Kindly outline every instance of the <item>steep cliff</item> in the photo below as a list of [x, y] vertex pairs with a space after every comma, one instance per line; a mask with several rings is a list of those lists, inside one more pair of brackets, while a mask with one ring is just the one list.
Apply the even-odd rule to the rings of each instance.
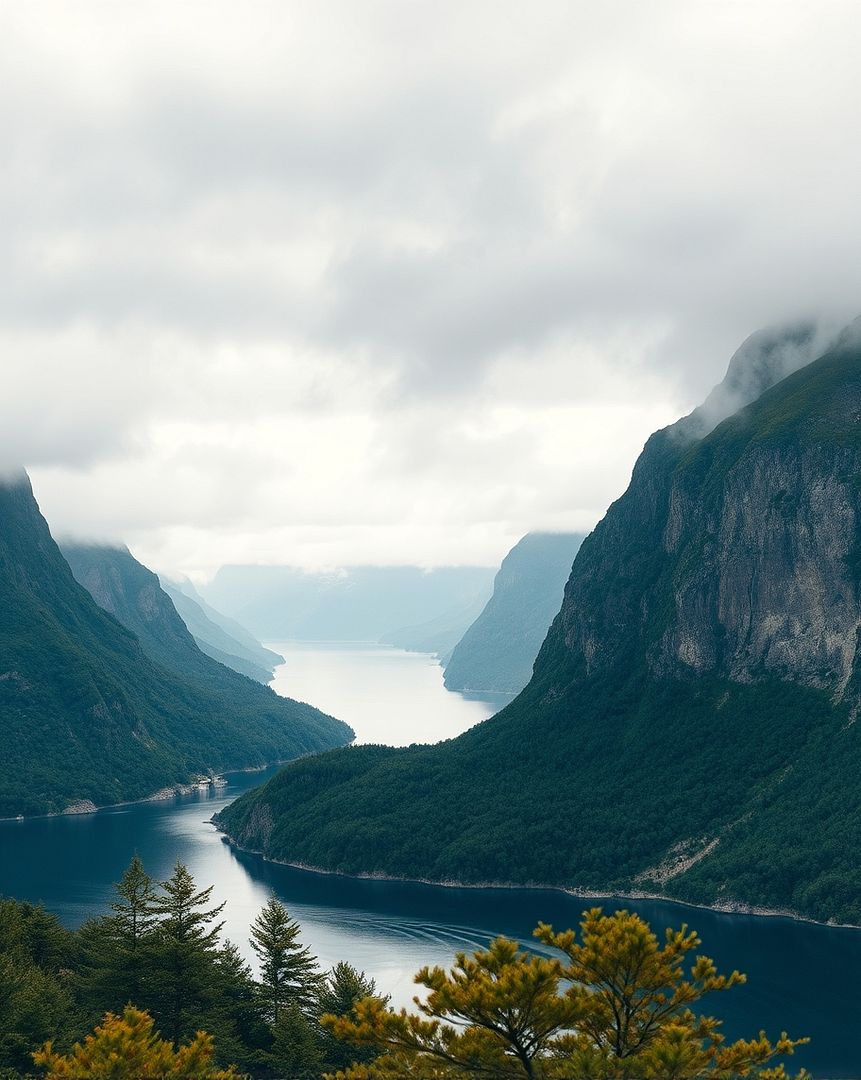
[[[103, 804], [141, 797], [203, 771], [257, 765], [343, 744], [352, 735], [348, 727], [308, 706], [278, 698], [273, 692], [225, 669], [199, 652], [176, 614], [161, 624], [161, 658], [176, 656], [169, 664], [159, 662], [151, 636], [148, 645], [98, 605], [73, 576], [39, 511], [25, 473], [0, 481], [0, 730], [4, 747], [0, 760], [0, 816], [61, 810], [75, 803]], [[152, 587], [150, 572], [134, 563], [143, 586], [134, 596], [114, 567], [105, 577], [102, 599], [115, 598], [118, 614], [136, 610], [143, 623], [152, 618], [158, 626], [168, 599]], [[189, 666], [174, 659], [192, 649], [209, 668], [194, 676]]]
[[563, 591], [575, 556], [583, 539], [582, 534], [537, 532], [525, 535], [505, 557], [495, 578], [493, 594], [481, 613], [455, 647], [445, 669], [445, 684], [448, 689], [479, 692], [517, 693], [529, 682], [536, 656], [561, 603]]
[[[240, 842], [284, 859], [345, 870], [381, 871], [403, 876], [547, 883], [604, 890], [646, 890], [700, 902], [778, 907], [825, 919], [861, 921], [861, 744], [858, 633], [861, 622], [861, 348], [854, 332], [814, 362], [800, 368], [817, 335], [797, 330], [785, 335], [762, 335], [745, 344], [748, 404], [715, 425], [703, 410], [652, 437], [633, 471], [631, 485], [577, 552], [562, 606], [537, 657], [533, 680], [507, 710], [448, 744], [375, 754], [358, 747], [292, 766], [223, 812], [223, 827]], [[767, 388], [788, 366], [751, 360], [780, 358], [782, 348], [798, 370]]]

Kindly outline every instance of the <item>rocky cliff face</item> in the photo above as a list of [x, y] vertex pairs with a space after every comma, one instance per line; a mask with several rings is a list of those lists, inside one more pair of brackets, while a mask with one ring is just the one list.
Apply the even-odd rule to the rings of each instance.
[[[765, 354], [751, 339], [734, 359], [724, 386], [759, 388], [757, 399], [698, 439], [692, 435], [715, 410], [708, 405], [651, 438], [634, 470], [631, 486], [587, 541], [575, 565], [547, 650], [565, 648], [570, 678], [586, 677], [641, 655], [654, 678], [694, 678], [708, 673], [748, 683], [771, 675], [842, 694], [854, 672], [859, 621], [856, 550], [861, 499], [861, 458], [854, 439], [861, 407], [854, 353], [838, 352], [811, 371], [802, 371], [769, 393], [771, 380], [785, 369], [775, 334], [757, 336]], [[792, 330], [786, 339], [793, 362], [799, 358], [799, 341], [817, 342], [817, 333]], [[818, 387], [814, 413], [803, 402]], [[716, 391], [710, 400], [726, 400], [726, 393]], [[752, 365], [743, 379], [742, 362]]]
[[162, 590], [158, 577], [135, 560], [126, 547], [75, 544], [63, 542], [61, 550], [76, 579], [90, 594], [99, 606], [136, 634], [145, 645], [168, 661], [184, 654], [195, 657], [199, 650], [190, 632], [183, 622], [169, 596]]

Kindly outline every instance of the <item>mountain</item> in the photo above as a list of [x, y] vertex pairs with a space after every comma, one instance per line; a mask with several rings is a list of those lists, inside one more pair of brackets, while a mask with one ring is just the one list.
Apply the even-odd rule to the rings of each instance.
[[222, 616], [207, 604], [196, 592], [190, 583], [173, 583], [161, 577], [160, 581], [162, 589], [169, 596], [181, 618], [188, 628], [201, 651], [229, 667], [265, 684], [271, 681], [276, 667], [284, 662], [284, 658], [277, 653], [264, 647], [247, 631], [239, 624]]
[[443, 664], [447, 663], [453, 649], [466, 630], [486, 604], [486, 589], [482, 588], [471, 599], [444, 613], [419, 624], [388, 631], [380, 637], [380, 643], [392, 645], [406, 650], [436, 654]]
[[573, 561], [583, 539], [582, 534], [536, 532], [525, 535], [505, 557], [495, 578], [493, 594], [481, 613], [455, 647], [445, 667], [445, 686], [452, 690], [476, 692], [517, 693], [530, 681], [535, 658], [551, 624], [560, 607], [565, 584], [570, 574]]
[[284, 656], [262, 645], [243, 625], [212, 607], [201, 595], [190, 580], [186, 578], [171, 584], [177, 591], [195, 601], [209, 619], [243, 647], [249, 650], [259, 664], [277, 667], [284, 662]]
[[313, 573], [289, 566], [224, 566], [202, 592], [209, 603], [247, 626], [264, 640], [331, 640], [375, 642], [392, 634], [393, 628], [412, 627], [437, 619], [490, 595], [494, 571], [487, 567], [445, 567], [429, 570], [414, 566], [392, 567], [355, 566], [329, 573]]
[[618, 894], [640, 891], [722, 906], [763, 906], [824, 920], [861, 922], [861, 658], [861, 335], [855, 330], [813, 361], [816, 334], [761, 334], [744, 345], [748, 360], [779, 355], [784, 344], [795, 372], [766, 388], [788, 369], [781, 363], [750, 381], [735, 413], [716, 424], [702, 410], [651, 437], [635, 467], [629, 487], [582, 545], [575, 559], [562, 604], [539, 653], [531, 682], [505, 710], [456, 739], [430, 748], [357, 747], [296, 763], [222, 812], [219, 824], [237, 843], [279, 859], [348, 872], [371, 872], [441, 881], [539, 883]]
[[[196, 646], [175, 611], [171, 615], [141, 566], [138, 571], [141, 589], [117, 604], [118, 613], [129, 618], [137, 605], [140, 627], [152, 616], [145, 642], [101, 608], [75, 579], [39, 511], [28, 479], [23, 472], [0, 482], [0, 720], [4, 748], [0, 760], [0, 816], [58, 811], [86, 803], [101, 805], [139, 798], [208, 771], [256, 766], [343, 744], [352, 736], [349, 727], [306, 705], [289, 701], [198, 654], [199, 662], [189, 659]], [[113, 566], [103, 585], [116, 597], [125, 567]]]

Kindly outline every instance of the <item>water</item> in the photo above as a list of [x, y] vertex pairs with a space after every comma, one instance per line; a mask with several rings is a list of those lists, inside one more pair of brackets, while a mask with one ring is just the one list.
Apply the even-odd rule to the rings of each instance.
[[[456, 950], [480, 947], [499, 932], [531, 944], [531, 930], [540, 919], [561, 927], [574, 926], [588, 902], [549, 891], [448, 889], [422, 885], [346, 879], [275, 866], [231, 850], [207, 820], [239, 793], [273, 774], [267, 773], [233, 775], [226, 790], [74, 817], [0, 823], [0, 893], [42, 902], [72, 927], [105, 910], [116, 882], [136, 850], [154, 878], [166, 879], [178, 858], [188, 865], [200, 885], [214, 883], [214, 901], [227, 900], [225, 933], [252, 959], [247, 942], [248, 925], [271, 894], [279, 895], [302, 926], [303, 939], [327, 967], [343, 959], [370, 973], [397, 1004], [408, 1004], [413, 993], [412, 974], [424, 964], [449, 965]], [[804, 1065], [818, 1077], [861, 1077], [861, 1051], [857, 1044], [861, 999], [861, 932], [774, 919], [719, 914], [658, 902], [606, 902], [605, 907], [627, 906], [641, 913], [657, 930], [686, 921], [695, 927], [722, 971], [737, 967], [749, 974], [749, 984], [715, 997], [709, 1008], [725, 1019], [727, 1037], [753, 1036], [762, 1026], [774, 1037], [784, 1028], [794, 1035], [811, 1035], [814, 1043], [793, 1058], [793, 1069]], [[490, 709], [445, 693], [428, 657], [391, 650], [391, 665], [386, 662], [386, 650], [288, 646], [286, 678], [295, 694], [301, 686], [326, 692], [306, 695], [356, 726], [361, 738], [408, 741], [448, 735], [481, 719]], [[441, 716], [436, 722], [427, 707], [434, 685]], [[415, 678], [417, 709], [410, 711], [409, 678]], [[349, 711], [334, 706], [356, 689]], [[378, 726], [361, 729], [361, 715]], [[369, 671], [396, 693], [376, 684]]]
[[510, 701], [512, 695], [484, 695], [480, 697], [445, 691], [443, 680], [443, 671], [433, 656], [376, 644], [288, 642], [266, 643], [268, 647], [285, 656], [286, 663], [276, 670], [272, 686], [278, 693], [308, 702], [350, 724], [357, 733], [357, 742], [400, 746], [412, 743], [433, 743], [454, 737], [488, 717]]

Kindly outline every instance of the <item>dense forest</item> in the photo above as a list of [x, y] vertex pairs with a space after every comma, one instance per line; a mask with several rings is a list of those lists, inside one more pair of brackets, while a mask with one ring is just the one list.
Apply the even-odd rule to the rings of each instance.
[[[218, 824], [239, 844], [275, 859], [347, 872], [372, 872], [439, 881], [538, 883], [619, 891], [640, 890], [702, 903], [784, 909], [827, 921], [861, 923], [861, 731], [854, 721], [861, 703], [857, 632], [861, 611], [861, 568], [857, 540], [861, 510], [861, 347], [850, 335], [833, 351], [779, 382], [712, 429], [702, 412], [652, 436], [635, 468], [630, 486], [578, 551], [560, 611], [541, 649], [531, 683], [506, 710], [456, 739], [433, 747], [345, 749], [295, 764], [221, 812]], [[757, 372], [779, 371], [781, 341], [766, 337], [747, 349]], [[782, 343], [795, 350], [805, 342], [801, 330]]]

